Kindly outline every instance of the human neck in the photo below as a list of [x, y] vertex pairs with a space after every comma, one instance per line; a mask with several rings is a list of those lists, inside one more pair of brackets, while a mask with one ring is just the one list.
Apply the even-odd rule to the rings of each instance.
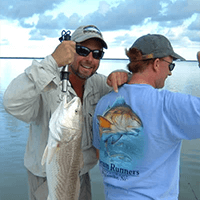
[[135, 73], [134, 75], [133, 73], [131, 80], [127, 83], [130, 84], [146, 84], [150, 85], [154, 87], [154, 85], [153, 78], [147, 74], [147, 75], [143, 73]]
[[150, 84], [146, 81], [141, 79], [136, 80], [135, 78], [135, 80], [131, 80], [127, 83], [130, 84]]
[[72, 87], [75, 91], [77, 95], [81, 100], [83, 103], [83, 101], [84, 85], [86, 80], [84, 79], [82, 79], [76, 75], [70, 70], [69, 69], [70, 73], [69, 76], [69, 80], [72, 86]]

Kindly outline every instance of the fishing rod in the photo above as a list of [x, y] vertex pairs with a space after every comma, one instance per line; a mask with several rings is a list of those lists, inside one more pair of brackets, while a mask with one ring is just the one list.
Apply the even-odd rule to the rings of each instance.
[[190, 183], [187, 184], [190, 185], [192, 191], [196, 199], [197, 200], [198, 200], [198, 199]]
[[[61, 73], [62, 88], [62, 92], [67, 92], [67, 86], [69, 78], [69, 72], [67, 70], [69, 69], [65, 66], [63, 66]], [[68, 30], [68, 31], [63, 30], [61, 33], [61, 37], [59, 39], [60, 42], [64, 42], [62, 41], [66, 40], [64, 41], [71, 40], [71, 31]]]

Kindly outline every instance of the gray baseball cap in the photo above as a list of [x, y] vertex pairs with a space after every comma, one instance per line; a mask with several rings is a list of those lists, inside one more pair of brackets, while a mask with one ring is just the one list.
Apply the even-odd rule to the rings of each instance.
[[181, 60], [185, 60], [184, 58], [179, 55], [175, 53], [170, 42], [165, 36], [157, 34], [147, 34], [137, 39], [131, 47], [131, 48], [135, 48], [139, 49], [142, 53], [143, 55], [143, 59], [160, 58], [170, 56], [174, 59], [173, 60], [179, 59]]
[[108, 48], [106, 42], [104, 40], [102, 35], [100, 31], [96, 26], [92, 25], [88, 25], [86, 26], [81, 26], [76, 29], [73, 33], [71, 37], [71, 40], [77, 42], [82, 42], [86, 40], [94, 38], [99, 39], [99, 40], [104, 48], [106, 49]]

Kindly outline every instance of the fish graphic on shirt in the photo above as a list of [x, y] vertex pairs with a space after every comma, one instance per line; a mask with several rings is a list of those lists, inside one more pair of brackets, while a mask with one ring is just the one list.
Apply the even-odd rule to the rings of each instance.
[[101, 139], [100, 158], [105, 158], [104, 160], [108, 158], [113, 159], [113, 158], [129, 162], [132, 162], [133, 157], [138, 157], [142, 155], [143, 141], [143, 125], [141, 120], [131, 108], [125, 101], [123, 97], [118, 97], [111, 107], [110, 105], [106, 110], [103, 115], [99, 115], [97, 116], [99, 123], [99, 132]]
[[124, 99], [122, 98], [118, 98], [115, 102], [112, 107], [108, 107], [106, 111], [103, 115], [103, 116], [98, 115], [97, 117], [99, 121], [100, 135], [101, 137], [103, 133], [104, 134], [114, 134], [112, 133], [124, 134], [128, 133], [137, 136], [142, 126], [142, 122], [141, 121], [138, 117], [133, 111], [130, 106], [126, 104]]

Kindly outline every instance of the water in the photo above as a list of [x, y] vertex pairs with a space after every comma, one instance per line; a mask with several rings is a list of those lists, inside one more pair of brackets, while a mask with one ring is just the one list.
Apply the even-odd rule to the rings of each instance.
[[[0, 128], [1, 126], [0, 142], [0, 200], [24, 200], [28, 199], [28, 187], [26, 170], [23, 163], [23, 159], [28, 135], [28, 125], [16, 119], [5, 112], [2, 103], [3, 94], [11, 80], [24, 71], [24, 69], [31, 64], [32, 60], [6, 59], [0, 59]], [[181, 156], [180, 171], [180, 195], [179, 200], [195, 200], [200, 199], [200, 140], [193, 140], [191, 141], [183, 141]], [[195, 95], [200, 97], [200, 89], [199, 85], [200, 79], [200, 71], [197, 62], [176, 62], [176, 66], [171, 77], [167, 79], [165, 89], [167, 89], [176, 92], [178, 91], [183, 93]], [[93, 200], [104, 200], [102, 179], [97, 166], [90, 171], [91, 179]], [[101, 65], [98, 72], [107, 75], [112, 71], [116, 69], [126, 69], [127, 60], [102, 60]]]

